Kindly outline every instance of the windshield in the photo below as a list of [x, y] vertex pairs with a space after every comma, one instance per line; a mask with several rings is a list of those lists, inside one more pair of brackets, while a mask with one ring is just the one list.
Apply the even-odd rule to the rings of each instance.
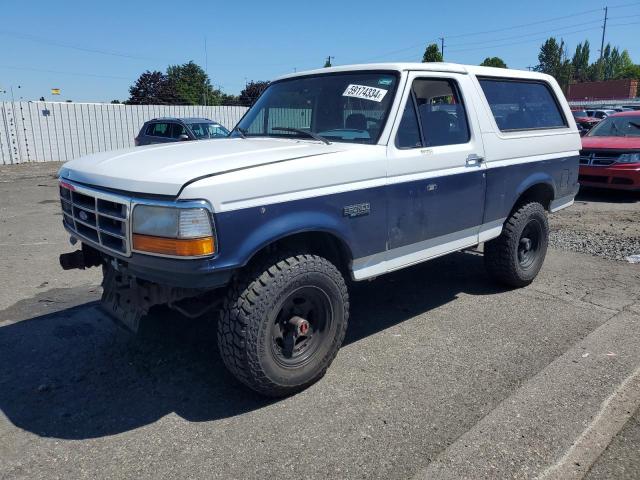
[[308, 139], [311, 137], [304, 131], [313, 133], [331, 141], [371, 144], [376, 143], [384, 126], [397, 87], [398, 73], [389, 71], [372, 72], [359, 71], [357, 72], [331, 73], [288, 79], [271, 84], [237, 126], [242, 132], [233, 132], [232, 136], [264, 136], [284, 138]]
[[609, 117], [603, 120], [590, 131], [588, 136], [593, 137], [603, 137], [607, 136], [626, 137], [640, 137], [640, 115], [636, 116], [623, 116]]
[[575, 118], [588, 117], [588, 113], [586, 111], [582, 110], [580, 111], [572, 111], [572, 113]]
[[229, 136], [229, 131], [221, 125], [215, 123], [201, 122], [191, 123], [188, 124], [191, 130], [197, 139], [216, 138]]

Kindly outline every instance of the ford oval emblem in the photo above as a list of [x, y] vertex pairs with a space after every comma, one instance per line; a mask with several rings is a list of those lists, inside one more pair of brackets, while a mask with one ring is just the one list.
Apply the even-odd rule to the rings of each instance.
[[86, 212], [84, 211], [80, 211], [79, 213], [79, 217], [82, 221], [86, 221], [88, 220], [88, 216]]

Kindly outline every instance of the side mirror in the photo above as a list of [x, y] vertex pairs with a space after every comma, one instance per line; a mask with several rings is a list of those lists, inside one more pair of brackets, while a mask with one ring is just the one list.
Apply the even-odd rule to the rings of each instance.
[[177, 138], [181, 141], [185, 141], [190, 140], [189, 136], [186, 134], [182, 134]]
[[586, 135], [588, 132], [588, 130], [586, 129], [581, 129], [580, 132], [579, 131], [581, 137]]

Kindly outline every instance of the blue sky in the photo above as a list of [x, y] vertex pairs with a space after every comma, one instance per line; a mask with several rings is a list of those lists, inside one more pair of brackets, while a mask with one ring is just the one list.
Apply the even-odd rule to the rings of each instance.
[[[10, 100], [9, 90], [13, 85], [16, 98], [36, 99], [43, 95], [47, 100], [102, 101], [128, 98], [128, 88], [143, 70], [165, 70], [167, 65], [193, 60], [205, 66], [204, 42], [207, 38], [208, 71], [213, 83], [229, 93], [239, 93], [247, 80], [268, 80], [285, 73], [320, 67], [328, 55], [334, 56], [334, 64], [380, 61], [420, 61], [426, 44], [445, 36], [445, 60], [478, 65], [486, 56], [501, 56], [513, 69], [536, 65], [539, 46], [550, 35], [565, 38], [571, 55], [578, 41], [590, 39], [593, 59], [599, 49], [604, 5], [610, 6], [607, 40], [629, 51], [633, 60], [640, 64], [640, 0], [586, 0], [574, 1], [540, 0], [532, 2], [477, 0], [437, 1], [415, 0], [403, 2], [376, 1], [350, 2], [327, 0], [320, 2], [291, 1], [269, 2], [259, 1], [229, 2], [123, 1], [95, 2], [64, 0], [56, 2], [9, 0], [0, 5], [0, 92], [0, 100]], [[51, 97], [50, 88], [62, 88], [62, 96]]]

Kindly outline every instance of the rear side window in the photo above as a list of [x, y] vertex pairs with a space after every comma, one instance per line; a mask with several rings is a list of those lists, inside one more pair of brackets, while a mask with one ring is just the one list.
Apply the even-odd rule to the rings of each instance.
[[564, 127], [568, 126], [557, 100], [550, 88], [546, 82], [513, 80], [508, 79], [478, 78], [500, 131], [529, 130]]
[[151, 136], [162, 137], [170, 137], [170, 129], [168, 123], [152, 123], [148, 128], [146, 134]]
[[171, 137], [175, 139], [179, 139], [181, 135], [186, 134], [187, 134], [185, 127], [181, 124], [173, 123], [172, 126], [171, 133]]

